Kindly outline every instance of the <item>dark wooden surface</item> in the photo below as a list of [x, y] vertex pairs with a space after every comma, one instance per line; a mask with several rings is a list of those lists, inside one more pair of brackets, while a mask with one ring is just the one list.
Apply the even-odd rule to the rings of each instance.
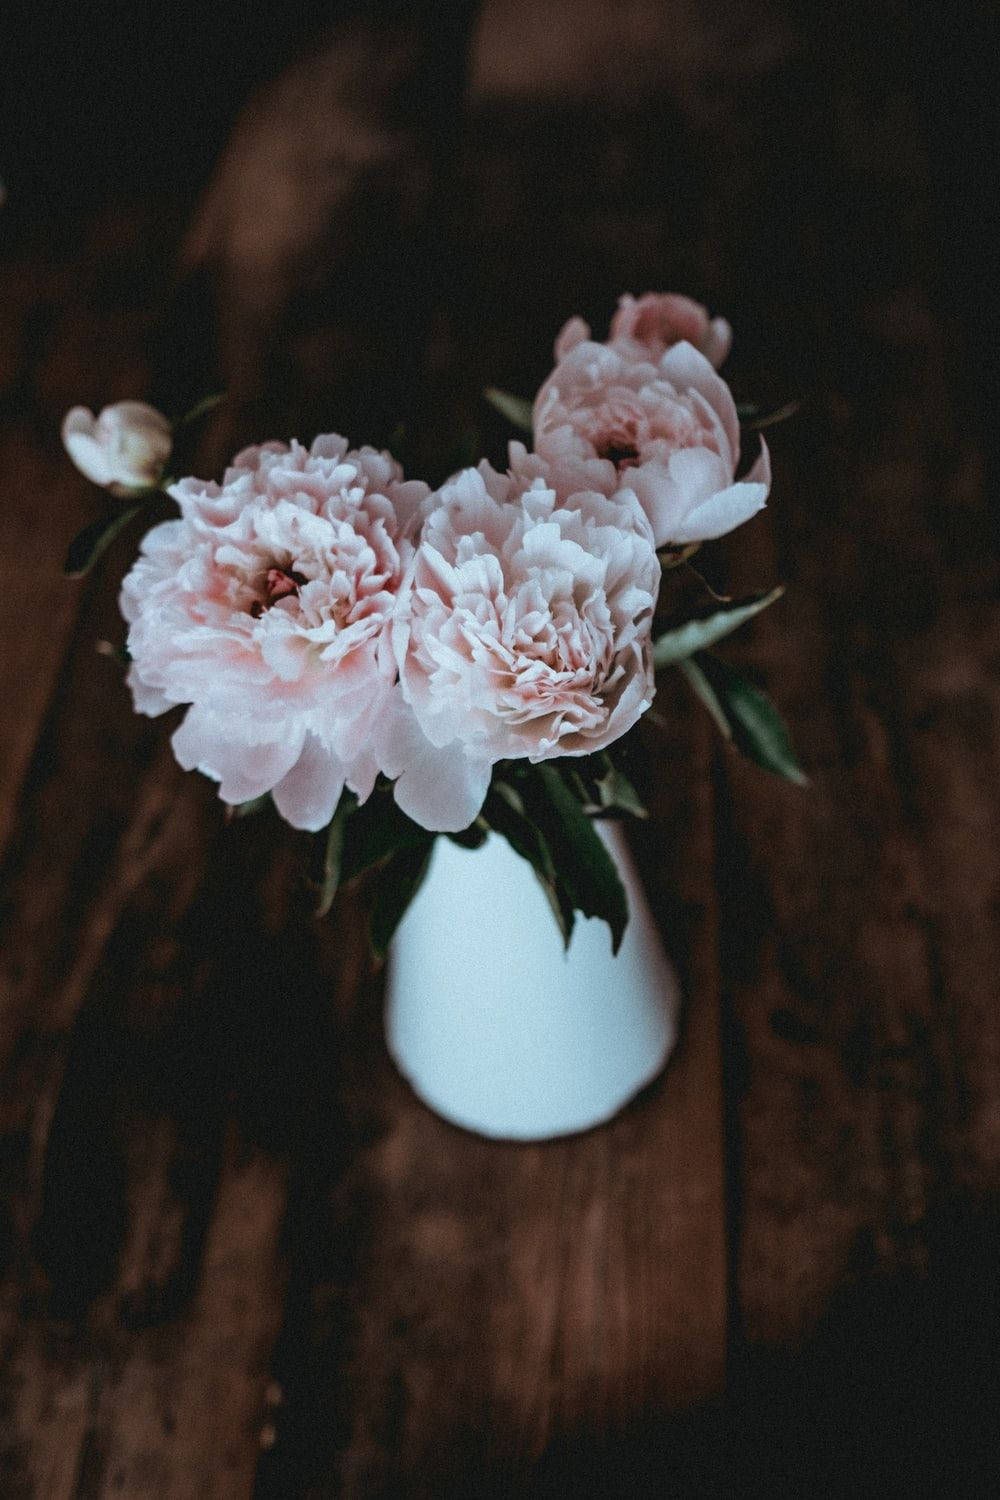
[[[341, 896], [327, 925], [312, 924], [299, 873], [302, 842], [268, 816], [226, 826], [210, 785], [175, 768], [163, 724], [133, 717], [116, 668], [93, 645], [120, 636], [113, 587], [129, 545], [82, 587], [59, 577], [61, 551], [96, 501], [59, 452], [62, 411], [152, 389], [162, 380], [164, 299], [191, 204], [137, 202], [5, 239], [0, 307], [0, 613], [2, 906], [0, 1323], [4, 1498], [545, 1495], [995, 1493], [1000, 1176], [997, 789], [1000, 779], [994, 409], [982, 394], [997, 296], [974, 279], [983, 263], [976, 82], [964, 47], [917, 6], [773, 24], [776, 43], [751, 66], [694, 64], [667, 97], [632, 108], [479, 99], [470, 110], [443, 238], [451, 284], [428, 280], [421, 404], [435, 434], [480, 418], [475, 393], [486, 380], [530, 390], [561, 318], [578, 309], [604, 321], [621, 287], [676, 286], [707, 296], [735, 322], [737, 394], [806, 398], [800, 417], [774, 434], [775, 482], [769, 510], [707, 557], [712, 576], [739, 589], [785, 580], [789, 593], [730, 648], [782, 704], [813, 785], [804, 793], [734, 761], [675, 683], [665, 682], [645, 747], [662, 769], [654, 813], [636, 848], [687, 998], [682, 1043], [665, 1077], [607, 1129], [547, 1146], [495, 1146], [450, 1128], [421, 1108], [391, 1069], [380, 1041], [380, 986], [361, 945], [356, 899]], [[286, 350], [279, 389], [254, 389], [280, 433], [337, 424], [353, 400], [337, 377], [365, 310], [343, 335], [333, 284], [305, 313], [280, 310]], [[942, 133], [951, 99], [961, 99], [964, 147]]]

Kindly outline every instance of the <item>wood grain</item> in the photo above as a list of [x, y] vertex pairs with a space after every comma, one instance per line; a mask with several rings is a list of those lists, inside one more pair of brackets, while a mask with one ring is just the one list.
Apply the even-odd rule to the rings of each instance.
[[[688, 1000], [681, 1044], [665, 1076], [605, 1130], [539, 1146], [495, 1145], [449, 1127], [422, 1107], [391, 1068], [380, 1039], [381, 982], [364, 950], [361, 897], [342, 893], [327, 924], [313, 924], [301, 873], [304, 842], [270, 816], [225, 825], [210, 784], [178, 772], [166, 743], [170, 724], [134, 717], [117, 670], [93, 645], [122, 635], [113, 596], [128, 538], [96, 581], [68, 586], [58, 572], [64, 544], [97, 503], [59, 454], [62, 410], [150, 390], [164, 364], [201, 369], [207, 323], [185, 289], [168, 349], [163, 308], [191, 204], [130, 204], [1, 249], [0, 636], [0, 887], [0, 1493], [18, 1500], [173, 1497], [657, 1496], [666, 1493], [962, 1493], [995, 1468], [1000, 1202], [1000, 1032], [997, 1014], [998, 566], [989, 510], [990, 436], [967, 353], [988, 343], [941, 234], [942, 201], [960, 238], [965, 203], [951, 175], [941, 198], [940, 109], [924, 74], [923, 7], [849, 7], [851, 30], [816, 6], [763, 13], [752, 58], [711, 62], [736, 22], [700, 13], [663, 94], [621, 103], [492, 93], [471, 102], [433, 268], [413, 266], [414, 325], [430, 331], [412, 404], [425, 459], [474, 422], [499, 457], [506, 432], [478, 400], [486, 382], [529, 391], [547, 368], [546, 340], [574, 310], [604, 326], [618, 291], [670, 284], [710, 297], [737, 325], [731, 376], [738, 397], [805, 398], [800, 417], [772, 434], [776, 477], [769, 511], [702, 557], [707, 576], [738, 591], [785, 580], [788, 596], [724, 649], [780, 702], [812, 782], [805, 791], [770, 780], [718, 745], [679, 682], [665, 681], [642, 745], [659, 790], [635, 851]], [[339, 272], [301, 265], [312, 322], [282, 283], [283, 361], [246, 375], [257, 399], [303, 436], [336, 407], [365, 297], [338, 313]], [[236, 440], [239, 413], [223, 417], [213, 441]], [[958, 98], [961, 58], [942, 51]]]

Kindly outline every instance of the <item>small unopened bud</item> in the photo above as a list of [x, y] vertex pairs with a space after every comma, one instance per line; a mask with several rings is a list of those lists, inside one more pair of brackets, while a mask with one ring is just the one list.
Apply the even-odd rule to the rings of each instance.
[[96, 419], [88, 408], [74, 407], [67, 413], [62, 426], [63, 442], [74, 464], [87, 478], [119, 495], [157, 486], [172, 448], [172, 429], [167, 419], [153, 407], [138, 401], [123, 401], [104, 408]]

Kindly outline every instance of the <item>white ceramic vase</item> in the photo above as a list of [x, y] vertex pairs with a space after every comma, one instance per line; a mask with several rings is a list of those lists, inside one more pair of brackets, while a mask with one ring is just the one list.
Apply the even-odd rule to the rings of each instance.
[[390, 1054], [419, 1097], [444, 1118], [487, 1137], [534, 1141], [581, 1131], [608, 1120], [662, 1069], [674, 1045], [679, 1000], [675, 975], [665, 955], [623, 833], [616, 824], [596, 824], [618, 866], [628, 895], [630, 918], [619, 953], [613, 957], [606, 923], [579, 917], [567, 952], [550, 909], [530, 867], [500, 836], [491, 834], [479, 850], [466, 850], [443, 837], [437, 840], [429, 873], [401, 923], [392, 945], [386, 995], [386, 1033]]

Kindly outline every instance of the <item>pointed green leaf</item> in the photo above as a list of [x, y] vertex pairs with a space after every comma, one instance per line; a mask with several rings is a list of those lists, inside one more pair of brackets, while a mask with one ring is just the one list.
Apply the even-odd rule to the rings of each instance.
[[613, 765], [606, 775], [598, 781], [597, 786], [603, 810], [609, 812], [624, 812], [641, 819], [647, 819], [648, 813], [635, 788], [627, 776]]
[[700, 550], [701, 542], [694, 542], [679, 548], [674, 548], [667, 546], [660, 548], [657, 553], [661, 567], [661, 571], [665, 573], [677, 568], [685, 563]]
[[737, 416], [743, 431], [759, 431], [786, 421], [798, 411], [801, 403], [796, 399], [768, 411], [762, 411], [761, 408], [751, 403], [737, 405]]
[[778, 587], [768, 593], [726, 606], [700, 618], [690, 620], [666, 632], [658, 638], [653, 647], [654, 667], [658, 669], [675, 664], [722, 639], [783, 596], [784, 588]]
[[533, 429], [533, 407], [530, 401], [498, 388], [490, 387], [483, 391], [484, 399], [513, 425], [530, 434]]
[[572, 902], [559, 882], [551, 852], [539, 827], [526, 815], [524, 804], [519, 792], [505, 781], [494, 780], [484, 808], [484, 815], [490, 827], [506, 839], [515, 852], [529, 863], [546, 896], [565, 944], [568, 948], [575, 921]]
[[786, 727], [778, 711], [766, 694], [725, 661], [707, 654], [698, 656], [698, 665], [722, 709], [730, 726], [733, 740], [739, 750], [762, 767], [798, 785], [808, 785], [808, 780], [797, 761]]
[[560, 884], [576, 910], [587, 916], [596, 916], [607, 922], [611, 932], [613, 953], [618, 951], [628, 918], [627, 899], [617, 868], [594, 826], [553, 765], [542, 763], [524, 782], [523, 794], [527, 813], [544, 835]]
[[401, 850], [386, 864], [379, 877], [370, 919], [370, 934], [373, 949], [377, 957], [384, 958], [402, 917], [426, 876], [436, 835], [422, 830], [423, 842]]
[[348, 821], [357, 806], [357, 798], [352, 792], [344, 790], [326, 832], [322, 873], [315, 915], [321, 918], [328, 914], [339, 886], [345, 833]]
[[732, 739], [732, 729], [723, 707], [713, 688], [698, 663], [693, 659], [682, 659], [677, 665], [698, 697], [713, 719], [720, 733], [728, 740]]
[[102, 516], [81, 530], [70, 543], [64, 563], [64, 574], [75, 578], [82, 577], [87, 573], [125, 527], [144, 507], [148, 500], [144, 499], [110, 516]]
[[227, 392], [221, 392], [208, 395], [200, 400], [181, 417], [175, 425], [178, 430], [195, 422], [215, 408], [226, 399]]

